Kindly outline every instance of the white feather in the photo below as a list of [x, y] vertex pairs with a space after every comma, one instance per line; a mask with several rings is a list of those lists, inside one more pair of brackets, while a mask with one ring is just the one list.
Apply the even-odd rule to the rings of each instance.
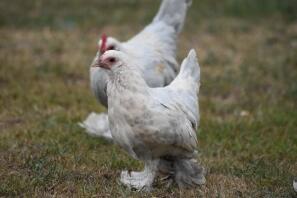
[[297, 178], [293, 180], [293, 188], [296, 193], [297, 193]]
[[[86, 129], [86, 131], [89, 135], [94, 136], [102, 137], [107, 140], [112, 141], [112, 138], [111, 133], [109, 127], [108, 120], [108, 116], [106, 113], [102, 113], [98, 114], [93, 112], [91, 112], [85, 120], [81, 123], [79, 123], [79, 126]], [[97, 133], [100, 132], [100, 134]]]

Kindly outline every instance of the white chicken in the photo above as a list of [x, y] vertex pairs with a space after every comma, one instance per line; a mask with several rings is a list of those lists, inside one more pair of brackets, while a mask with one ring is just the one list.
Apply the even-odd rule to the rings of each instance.
[[[142, 76], [150, 87], [162, 87], [168, 85], [175, 77], [179, 69], [176, 59], [176, 42], [178, 34], [183, 29], [184, 22], [188, 7], [191, 3], [191, 0], [163, 0], [159, 10], [153, 21], [134, 37], [125, 42], [121, 42], [114, 38], [103, 35], [98, 44], [100, 49], [93, 61], [92, 65], [96, 64], [101, 54], [108, 50], [115, 50], [124, 52], [141, 63], [139, 68]], [[112, 140], [108, 125], [109, 124], [103, 123], [109, 120], [105, 113], [101, 114], [91, 113], [84, 122], [79, 124], [90, 134]], [[107, 73], [104, 69], [96, 67], [91, 67], [90, 71], [91, 87], [93, 92], [98, 100], [107, 108], [107, 100], [106, 89], [108, 77]]]
[[153, 182], [159, 171], [164, 171], [170, 174], [179, 187], [185, 187], [204, 184], [205, 180], [203, 168], [197, 164], [196, 157], [197, 139], [196, 132], [199, 122], [199, 115], [198, 96], [200, 81], [200, 68], [197, 60], [195, 51], [191, 50], [187, 58], [183, 62], [179, 74], [168, 86], [160, 88], [150, 88], [146, 83], [141, 75], [139, 62], [134, 60], [133, 56], [119, 51], [111, 50], [104, 53], [94, 65], [106, 70], [109, 76], [107, 88], [108, 104], [108, 115], [111, 132], [114, 142], [119, 145], [133, 157], [144, 162], [145, 167], [143, 172], [139, 172], [123, 171], [121, 175], [121, 182], [128, 187], [140, 190], [151, 190]]

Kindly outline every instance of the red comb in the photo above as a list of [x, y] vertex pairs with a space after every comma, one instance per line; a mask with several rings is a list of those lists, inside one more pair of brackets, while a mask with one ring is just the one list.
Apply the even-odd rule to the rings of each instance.
[[106, 34], [103, 33], [101, 37], [101, 42], [100, 53], [103, 54], [106, 50], [106, 46], [107, 38]]

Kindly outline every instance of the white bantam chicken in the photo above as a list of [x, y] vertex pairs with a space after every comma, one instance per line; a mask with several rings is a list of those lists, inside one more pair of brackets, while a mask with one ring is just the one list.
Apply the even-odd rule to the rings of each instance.
[[107, 85], [108, 107], [108, 115], [111, 132], [114, 142], [118, 144], [134, 158], [143, 161], [145, 165], [144, 172], [139, 172], [123, 171], [121, 174], [121, 182], [128, 187], [140, 190], [151, 190], [153, 182], [159, 171], [170, 174], [179, 187], [185, 187], [204, 184], [206, 180], [204, 176], [204, 169], [197, 164], [196, 157], [197, 139], [196, 132], [199, 122], [199, 115], [198, 96], [200, 81], [200, 68], [197, 60], [195, 51], [191, 50], [187, 58], [183, 62], [179, 74], [168, 86], [160, 88], [150, 88], [143, 78], [139, 69], [140, 66], [138, 61], [134, 61], [134, 57], [121, 51], [110, 50], [105, 52], [93, 66], [105, 69], [109, 76]]
[[[191, 3], [191, 0], [163, 0], [159, 10], [153, 21], [134, 37], [125, 42], [120, 42], [114, 38], [103, 35], [98, 43], [99, 47], [99, 50], [92, 64], [95, 65], [101, 55], [108, 50], [115, 50], [125, 52], [135, 60], [141, 62], [139, 69], [143, 78], [150, 87], [162, 87], [168, 85], [175, 77], [179, 69], [176, 59], [176, 44], [178, 33], [182, 30], [187, 10]], [[90, 134], [112, 140], [109, 129], [108, 124], [103, 122], [108, 122], [108, 118], [105, 113], [101, 114], [91, 113], [84, 122], [79, 124]], [[107, 100], [106, 89], [108, 77], [107, 72], [101, 68], [91, 67], [90, 71], [91, 87], [93, 92], [98, 100], [107, 108]]]

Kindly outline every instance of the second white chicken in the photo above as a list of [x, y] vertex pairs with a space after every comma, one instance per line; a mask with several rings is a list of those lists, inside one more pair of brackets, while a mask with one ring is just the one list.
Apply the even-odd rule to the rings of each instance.
[[[135, 36], [126, 42], [121, 42], [114, 38], [103, 36], [99, 42], [99, 50], [92, 64], [94, 66], [103, 53], [108, 50], [115, 50], [124, 52], [140, 63], [139, 69], [143, 78], [150, 87], [162, 87], [168, 85], [175, 77], [179, 69], [176, 59], [176, 45], [178, 34], [182, 30], [188, 8], [191, 4], [191, 0], [163, 0], [159, 10], [151, 23]], [[103, 68], [91, 67], [90, 72], [91, 87], [94, 94], [99, 101], [107, 108], [107, 98], [106, 89], [108, 77], [107, 73]], [[104, 127], [98, 125], [98, 123], [102, 123], [109, 119], [105, 113], [101, 114], [91, 113], [84, 122], [80, 124], [90, 134], [112, 140], [109, 129], [108, 124], [103, 124]]]

